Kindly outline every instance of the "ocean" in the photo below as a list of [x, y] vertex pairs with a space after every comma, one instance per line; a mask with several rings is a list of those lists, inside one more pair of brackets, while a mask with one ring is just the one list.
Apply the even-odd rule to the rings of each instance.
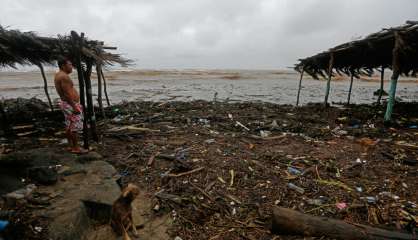
[[[109, 97], [112, 103], [137, 100], [144, 101], [173, 101], [212, 100], [233, 102], [242, 101], [260, 101], [284, 104], [295, 104], [296, 100], [299, 77], [299, 73], [288, 70], [200, 70], [196, 69], [186, 70], [137, 70], [128, 69], [124, 70], [104, 71], [107, 80]], [[0, 76], [0, 98], [15, 98], [19, 97], [28, 98], [34, 97], [46, 100], [43, 87], [43, 81], [39, 71], [18, 72], [14, 71], [1, 71]], [[354, 79], [351, 103], [374, 103], [378, 97], [372, 94], [380, 87], [379, 75], [370, 78]], [[326, 80], [315, 80], [309, 77], [304, 77], [302, 86], [300, 103], [305, 104], [311, 102], [323, 102], [325, 91]], [[398, 81], [397, 97], [404, 101], [418, 101], [418, 80], [414, 78], [403, 78]], [[346, 102], [349, 86], [349, 79], [345, 77], [336, 77], [331, 83], [330, 102]], [[54, 71], [48, 71], [47, 76], [50, 94], [53, 99], [58, 99], [53, 83]], [[93, 91], [96, 99], [97, 93], [97, 80], [93, 72]], [[79, 85], [75, 71], [71, 74], [74, 84]], [[384, 90], [389, 91], [389, 81], [386, 79]], [[387, 74], [386, 78], [391, 76]]]

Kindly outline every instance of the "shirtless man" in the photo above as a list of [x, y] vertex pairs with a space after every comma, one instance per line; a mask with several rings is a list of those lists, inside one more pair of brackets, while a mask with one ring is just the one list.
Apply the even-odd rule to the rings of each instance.
[[79, 95], [75, 88], [73, 83], [69, 76], [72, 71], [73, 66], [71, 62], [67, 59], [59, 59], [58, 62], [59, 71], [55, 75], [54, 84], [55, 82], [55, 87], [61, 99], [59, 102], [59, 105], [64, 114], [65, 118], [66, 134], [70, 147], [68, 149], [70, 152], [78, 154], [88, 152], [78, 146], [78, 132], [82, 131], [83, 127], [83, 119], [82, 108], [79, 102]]

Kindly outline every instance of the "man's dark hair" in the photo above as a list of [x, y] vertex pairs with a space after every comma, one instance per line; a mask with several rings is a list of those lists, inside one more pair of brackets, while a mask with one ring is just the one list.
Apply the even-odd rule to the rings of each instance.
[[69, 60], [69, 59], [65, 57], [62, 57], [57, 60], [58, 66], [60, 69], [61, 69], [63, 65], [64, 65], [71, 60]]

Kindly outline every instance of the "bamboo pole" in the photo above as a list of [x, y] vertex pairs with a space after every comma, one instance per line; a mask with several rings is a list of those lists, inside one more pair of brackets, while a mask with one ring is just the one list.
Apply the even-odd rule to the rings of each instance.
[[38, 63], [37, 65], [39, 68], [40, 69], [44, 84], [44, 90], [50, 107], [51, 111], [55, 110], [53, 109], [53, 105], [48, 91], [48, 85], [46, 77], [43, 66], [41, 63]]
[[400, 74], [400, 52], [401, 48], [402, 40], [399, 34], [400, 33], [395, 32], [395, 45], [392, 52], [393, 52], [392, 57], [392, 70], [393, 72], [391, 78], [391, 83], [389, 93], [389, 100], [387, 105], [387, 109], [384, 117], [384, 121], [386, 122], [390, 122], [392, 116], [393, 108], [395, 101], [396, 89], [397, 85], [397, 81]]
[[107, 84], [106, 79], [103, 73], [103, 69], [101, 67], [100, 71], [101, 69], [101, 76], [103, 80], [103, 83], [104, 91], [107, 103], [107, 106], [110, 107], [110, 103], [107, 91]]
[[83, 73], [86, 75], [84, 75], [86, 90], [87, 110], [91, 133], [94, 141], [98, 142], [98, 137], [96, 129], [96, 120], [93, 102], [92, 92], [91, 81], [91, 76], [92, 70], [93, 60], [87, 60], [86, 65], [86, 71]]
[[297, 101], [296, 106], [300, 105], [299, 104], [300, 94], [302, 83], [303, 76], [304, 72], [303, 68], [300, 76], [300, 77], [297, 96]]
[[332, 70], [334, 62], [334, 55], [332, 51], [330, 54], [329, 66], [328, 73], [328, 78], [326, 88], [325, 98], [324, 105], [326, 106], [328, 105], [328, 101], [330, 89], [330, 84], [332, 76]]
[[101, 63], [97, 62], [96, 63], [96, 69], [98, 84], [98, 102], [99, 108], [103, 118], [105, 118], [105, 114], [103, 106], [102, 97], [102, 82], [101, 67]]
[[83, 70], [81, 64], [81, 39], [84, 38], [84, 34], [82, 33], [80, 37], [78, 35], [75, 31], [71, 31], [71, 37], [73, 48], [73, 53], [75, 56], [75, 63], [77, 70], [79, 85], [80, 104], [81, 104], [83, 108], [82, 111], [84, 116], [83, 121], [83, 146], [85, 149], [89, 149], [88, 135], [87, 122], [86, 113], [85, 94], [84, 81]]
[[351, 74], [350, 78], [350, 82], [349, 91], [348, 95], [347, 104], [350, 104], [351, 95], [353, 82], [354, 76], [354, 74], [352, 70], [349, 72], [351, 73], [350, 76]]
[[383, 95], [384, 83], [384, 70], [385, 70], [384, 66], [382, 66], [381, 71], [381, 75], [380, 88], [378, 97], [377, 102], [379, 104], [381, 103], [382, 93]]

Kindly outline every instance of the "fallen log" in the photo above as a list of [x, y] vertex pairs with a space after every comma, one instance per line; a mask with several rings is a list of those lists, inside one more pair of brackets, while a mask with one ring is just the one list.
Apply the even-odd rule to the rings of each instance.
[[302, 235], [305, 236], [314, 236], [318, 237], [325, 236], [338, 239], [347, 240], [390, 240], [394, 239], [399, 240], [410, 240], [417, 239], [417, 236], [405, 233], [397, 232], [381, 229], [359, 224], [354, 224], [339, 220], [323, 217], [319, 217], [301, 213], [297, 211], [280, 207], [274, 207], [273, 211], [271, 231], [276, 234]]

